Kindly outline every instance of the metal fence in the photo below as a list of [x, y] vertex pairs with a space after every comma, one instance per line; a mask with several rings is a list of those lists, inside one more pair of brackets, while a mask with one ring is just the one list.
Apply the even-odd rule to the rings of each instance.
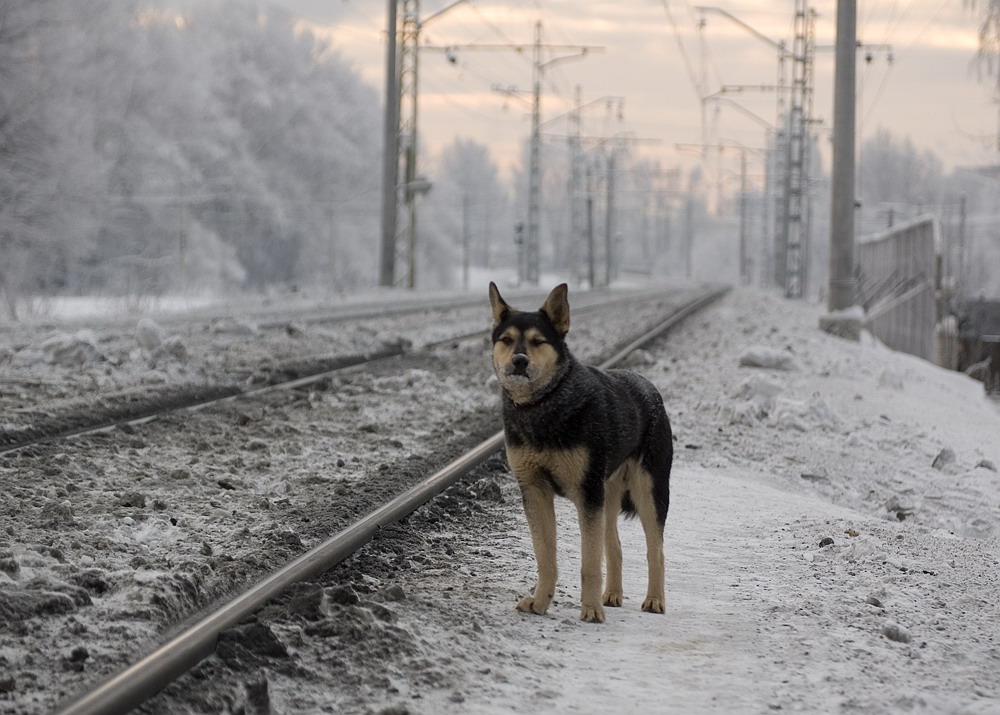
[[859, 301], [866, 311], [868, 327], [876, 337], [891, 348], [941, 363], [935, 347], [935, 332], [937, 321], [936, 290], [938, 279], [940, 247], [939, 226], [935, 217], [921, 217], [876, 235], [860, 239], [858, 245]]

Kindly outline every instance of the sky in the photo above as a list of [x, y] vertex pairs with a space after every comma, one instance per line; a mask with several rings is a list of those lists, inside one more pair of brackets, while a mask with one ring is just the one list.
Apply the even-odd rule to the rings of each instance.
[[[507, 168], [520, 163], [521, 144], [530, 131], [526, 91], [532, 82], [529, 50], [455, 48], [452, 63], [439, 47], [462, 45], [530, 45], [535, 22], [541, 20], [544, 43], [597, 47], [582, 58], [558, 59], [574, 53], [565, 49], [548, 51], [542, 101], [543, 130], [551, 144], [563, 146], [577, 85], [585, 106], [583, 135], [596, 137], [625, 133], [637, 139], [633, 151], [661, 158], [667, 165], [707, 161], [734, 175], [738, 152], [699, 149], [698, 144], [747, 146], [751, 160], [765, 143], [766, 125], [777, 120], [775, 93], [768, 89], [732, 90], [733, 86], [773, 86], [777, 80], [778, 54], [773, 46], [718, 11], [723, 10], [768, 39], [792, 41], [794, 0], [724, 2], [702, 12], [695, 4], [673, 0], [467, 0], [423, 25], [421, 36], [420, 69], [419, 130], [422, 149], [433, 154], [459, 136], [486, 144], [499, 164]], [[869, 137], [881, 128], [937, 155], [946, 168], [995, 163], [998, 112], [993, 93], [994, 79], [976, 72], [978, 14], [964, 0], [882, 0], [858, 3], [858, 39], [866, 46], [858, 52], [858, 136]], [[378, 0], [271, 0], [272, 5], [283, 7], [316, 32], [329, 36], [338, 51], [381, 91], [384, 83], [386, 3]], [[813, 115], [827, 169], [832, 112], [836, 1], [820, 0], [812, 6], [816, 13]], [[420, 15], [427, 18], [448, 6], [452, 0], [429, 0], [421, 3]], [[514, 95], [493, 90], [497, 86], [518, 89]], [[711, 94], [721, 99], [701, 101]]]

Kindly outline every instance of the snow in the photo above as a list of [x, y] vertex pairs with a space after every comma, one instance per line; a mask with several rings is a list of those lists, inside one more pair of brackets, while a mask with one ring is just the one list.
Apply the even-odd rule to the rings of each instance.
[[[548, 616], [529, 616], [513, 609], [534, 582], [534, 560], [515, 482], [495, 459], [491, 472], [430, 504], [324, 579], [318, 608], [308, 622], [258, 617], [287, 653], [284, 665], [255, 660], [253, 682], [263, 676], [273, 712], [379, 712], [383, 707], [416, 713], [607, 712], [643, 713], [832, 712], [1000, 713], [1000, 548], [1000, 409], [974, 380], [888, 349], [866, 333], [858, 343], [821, 332], [819, 307], [741, 288], [629, 361], [662, 391], [676, 436], [671, 508], [666, 530], [667, 614], [640, 612], [645, 586], [644, 542], [638, 522], [621, 522], [626, 602], [599, 625], [579, 622], [579, 532], [571, 504], [558, 501], [560, 583]], [[188, 417], [203, 443], [169, 424], [117, 436], [112, 457], [56, 455], [43, 464], [61, 467], [78, 491], [53, 477], [49, 494], [13, 484], [11, 503], [45, 503], [39, 517], [84, 542], [80, 548], [57, 541], [65, 568], [36, 535], [34, 545], [0, 554], [0, 583], [46, 576], [48, 607], [67, 607], [62, 574], [105, 580], [115, 595], [93, 594], [94, 613], [80, 605], [73, 617], [90, 628], [88, 669], [114, 660], [101, 614], [109, 614], [129, 639], [147, 636], [148, 605], [174, 580], [179, 592], [207, 590], [229, 562], [211, 557], [215, 574], [204, 564], [208, 555], [313, 543], [323, 514], [343, 508], [346, 493], [376, 487], [378, 469], [402, 465], [406, 455], [425, 459], [433, 441], [455, 440], [454, 417], [487, 405], [488, 356], [476, 347], [376, 376], [344, 378], [341, 390], [253, 408], [262, 413]], [[192, 702], [153, 701], [148, 712], [237, 710], [224, 688], [243, 688], [247, 675], [213, 672], [231, 661], [220, 655], [207, 660], [204, 673], [172, 688]], [[576, 319], [568, 340], [578, 355], [587, 355], [597, 317], [585, 314]], [[0, 639], [0, 684], [8, 662], [21, 664], [33, 622], [25, 621], [23, 642]], [[793, 360], [796, 370], [739, 365], [748, 349]], [[52, 634], [49, 659], [67, 657], [82, 637]], [[439, 328], [446, 332], [469, 321], [463, 311]], [[137, 507], [130, 493], [138, 488], [153, 506]], [[133, 606], [124, 616], [110, 609], [127, 598]], [[216, 699], [193, 695], [205, 688], [219, 688]], [[100, 480], [98, 487], [76, 478], [74, 470]], [[88, 508], [89, 489], [105, 504]], [[31, 463], [9, 460], [6, 474]], [[17, 700], [0, 694], [0, 712]], [[206, 340], [223, 340], [225, 334], [203, 331]], [[140, 553], [148, 568], [128, 565]]]
[[[1000, 474], [987, 466], [1000, 458], [1000, 412], [973, 380], [887, 349], [868, 335], [860, 344], [818, 330], [819, 308], [743, 289], [686, 323], [663, 343], [647, 348], [656, 363], [638, 367], [663, 391], [677, 437], [671, 508], [666, 531], [668, 613], [663, 617], [639, 611], [646, 578], [641, 530], [636, 522], [622, 523], [626, 601], [600, 625], [579, 622], [579, 535], [573, 507], [563, 499], [558, 504], [560, 581], [555, 602], [544, 618], [517, 613], [513, 604], [531, 588], [535, 574], [530, 542], [513, 480], [503, 482], [504, 501], [484, 518], [491, 525], [463, 538], [476, 546], [459, 548], [443, 569], [438, 561], [394, 577], [412, 600], [397, 626], [410, 631], [436, 663], [452, 663], [460, 673], [450, 687], [427, 690], [412, 666], [402, 668], [388, 692], [370, 694], [369, 704], [435, 713], [586, 712], [672, 713], [795, 712], [1000, 713], [1000, 575], [997, 538], [1000, 521]], [[739, 367], [739, 357], [748, 345], [792, 354], [801, 368], [794, 372]], [[942, 448], [954, 449], [956, 461], [938, 470], [931, 465]]]

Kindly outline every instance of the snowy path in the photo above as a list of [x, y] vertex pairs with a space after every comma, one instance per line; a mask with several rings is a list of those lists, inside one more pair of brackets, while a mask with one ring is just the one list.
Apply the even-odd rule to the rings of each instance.
[[[1000, 640], [997, 633], [997, 604], [965, 592], [973, 584], [997, 594], [996, 558], [987, 542], [962, 542], [937, 533], [919, 533], [802, 495], [790, 495], [746, 474], [717, 474], [681, 465], [674, 477], [675, 504], [667, 525], [668, 613], [662, 618], [638, 610], [646, 579], [642, 535], [636, 522], [622, 524], [626, 601], [622, 609], [608, 609], [605, 625], [578, 622], [578, 539], [572, 507], [563, 501], [559, 510], [561, 571], [557, 600], [545, 618], [514, 613], [515, 593], [481, 589], [476, 618], [490, 624], [482, 627], [506, 649], [520, 652], [520, 659], [493, 662], [485, 682], [462, 689], [462, 700], [428, 697], [413, 712], [672, 713], [795, 712], [1000, 712]], [[524, 523], [501, 559], [508, 583], [530, 583], [534, 569]], [[890, 640], [881, 631], [889, 623], [898, 623], [912, 635], [909, 644]], [[462, 572], [496, 572], [496, 560], [463, 562]], [[453, 657], [463, 658], [461, 638], [444, 649]], [[433, 586], [426, 582], [407, 584], [411, 593]], [[836, 544], [819, 549], [819, 541], [829, 535]]]

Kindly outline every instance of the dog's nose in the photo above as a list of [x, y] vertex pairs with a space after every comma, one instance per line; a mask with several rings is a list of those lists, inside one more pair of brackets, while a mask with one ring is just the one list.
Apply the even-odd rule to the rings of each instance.
[[516, 371], [524, 371], [527, 367], [529, 363], [529, 359], [526, 355], [522, 353], [518, 353], [513, 356], [512, 361], [512, 365]]

